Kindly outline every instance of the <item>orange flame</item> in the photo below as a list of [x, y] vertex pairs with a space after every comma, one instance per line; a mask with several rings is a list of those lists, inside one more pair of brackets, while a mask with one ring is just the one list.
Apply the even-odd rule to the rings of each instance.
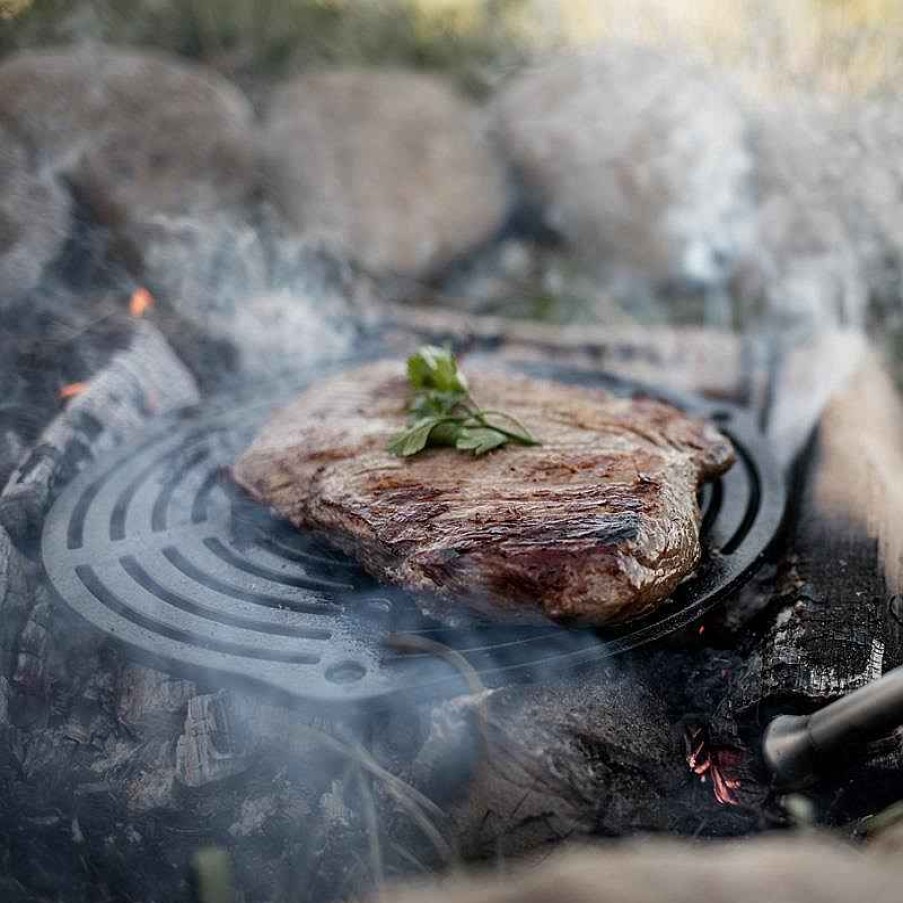
[[741, 786], [741, 782], [734, 772], [741, 762], [741, 755], [738, 751], [727, 748], [711, 748], [707, 745], [702, 727], [687, 728], [685, 736], [687, 751], [686, 759], [690, 770], [699, 777], [704, 784], [708, 776], [712, 781], [714, 797], [720, 805], [740, 805], [740, 800], [737, 792]]
[[83, 392], [87, 388], [88, 384], [87, 382], [73, 382], [62, 386], [58, 392], [58, 397], [62, 400], [67, 400], [75, 397]]
[[129, 305], [129, 309], [130, 315], [136, 318], [141, 318], [154, 304], [154, 299], [150, 292], [145, 288], [139, 287], [132, 294]]

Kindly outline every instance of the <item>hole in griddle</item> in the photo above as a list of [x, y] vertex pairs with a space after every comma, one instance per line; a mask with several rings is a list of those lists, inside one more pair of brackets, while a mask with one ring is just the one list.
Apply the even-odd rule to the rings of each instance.
[[366, 668], [358, 663], [350, 660], [338, 663], [329, 667], [325, 672], [325, 676], [328, 681], [337, 684], [344, 684], [356, 682], [362, 678], [366, 673]]

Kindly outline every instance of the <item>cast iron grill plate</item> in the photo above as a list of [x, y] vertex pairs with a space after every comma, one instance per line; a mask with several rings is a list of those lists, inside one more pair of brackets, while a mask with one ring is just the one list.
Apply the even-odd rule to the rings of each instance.
[[42, 542], [46, 575], [59, 597], [86, 620], [159, 666], [221, 681], [225, 677], [262, 686], [312, 705], [371, 703], [401, 693], [427, 694], [460, 690], [462, 678], [458, 669], [428, 653], [409, 655], [394, 652], [386, 640], [392, 634], [414, 634], [443, 644], [463, 656], [485, 682], [544, 675], [612, 656], [656, 640], [695, 621], [744, 580], [761, 559], [780, 526], [786, 498], [782, 476], [751, 416], [741, 409], [645, 388], [610, 377], [542, 367], [539, 374], [630, 394], [656, 394], [693, 413], [714, 418], [735, 444], [739, 460], [723, 478], [706, 486], [702, 493], [704, 557], [701, 566], [654, 615], [618, 631], [469, 622], [452, 628], [426, 617], [406, 593], [376, 584], [350, 560], [276, 518], [232, 489], [226, 470], [250, 442], [262, 421], [289, 396], [186, 413], [87, 468], [64, 489], [47, 518]]

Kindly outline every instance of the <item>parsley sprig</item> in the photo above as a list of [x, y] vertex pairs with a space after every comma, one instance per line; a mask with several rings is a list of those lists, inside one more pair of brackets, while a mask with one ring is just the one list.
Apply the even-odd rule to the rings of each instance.
[[509, 443], [532, 446], [540, 444], [516, 418], [500, 411], [480, 408], [471, 397], [465, 376], [459, 371], [456, 359], [450, 350], [433, 346], [423, 346], [407, 360], [407, 375], [412, 391], [407, 428], [393, 436], [387, 447], [389, 452], [401, 457], [412, 457], [427, 447], [444, 446], [470, 452], [477, 456]]

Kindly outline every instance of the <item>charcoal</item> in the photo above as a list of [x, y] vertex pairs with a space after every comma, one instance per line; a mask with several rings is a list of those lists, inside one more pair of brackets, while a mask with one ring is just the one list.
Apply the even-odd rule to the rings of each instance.
[[124, 724], [134, 727], [145, 726], [152, 730], [158, 728], [162, 731], [183, 721], [188, 701], [199, 692], [194, 682], [137, 664], [127, 664], [123, 669], [119, 682], [117, 716]]
[[29, 575], [30, 569], [21, 553], [14, 545], [7, 531], [0, 526], [0, 673], [5, 679], [11, 677], [17, 658], [17, 649], [18, 637], [24, 626], [33, 605], [32, 584]]
[[47, 688], [46, 660], [50, 636], [48, 631], [50, 610], [48, 602], [41, 602], [34, 606], [18, 638], [18, 655], [12, 681], [19, 689], [27, 693], [43, 694]]
[[198, 787], [236, 775], [245, 770], [248, 766], [244, 741], [237, 734], [228, 693], [222, 693], [194, 696], [188, 703], [183, 732], [176, 745], [176, 772], [180, 781], [190, 787]]

